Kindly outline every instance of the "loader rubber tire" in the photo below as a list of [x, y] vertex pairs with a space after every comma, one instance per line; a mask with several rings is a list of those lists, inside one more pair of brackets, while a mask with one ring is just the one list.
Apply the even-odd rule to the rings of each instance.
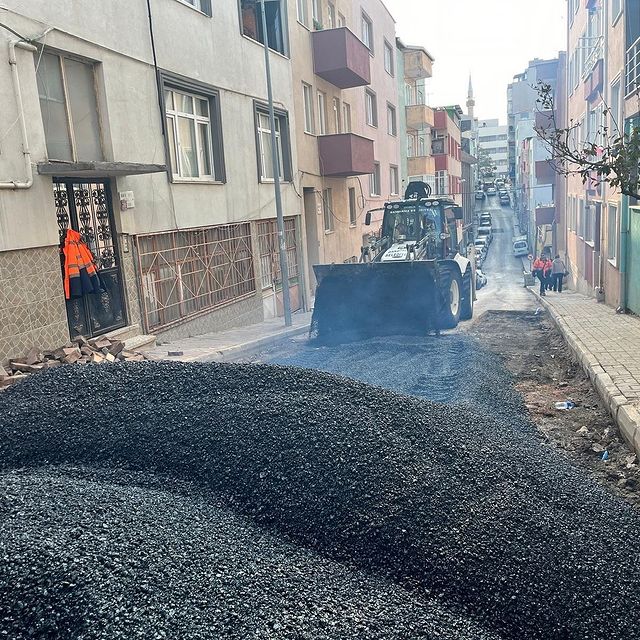
[[462, 300], [461, 305], [460, 320], [472, 320], [474, 307], [472, 279], [473, 275], [471, 270], [468, 269], [463, 279], [462, 288]]
[[462, 279], [459, 273], [454, 272], [450, 269], [444, 269], [440, 281], [440, 290], [441, 306], [438, 318], [438, 329], [452, 329], [458, 326], [462, 305]]

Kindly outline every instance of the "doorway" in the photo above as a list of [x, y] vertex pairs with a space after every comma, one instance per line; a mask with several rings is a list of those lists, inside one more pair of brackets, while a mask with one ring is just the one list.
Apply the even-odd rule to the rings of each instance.
[[89, 294], [66, 300], [67, 316], [71, 337], [79, 336], [94, 337], [122, 327], [126, 325], [121, 268], [118, 251], [117, 238], [110, 188], [110, 181], [106, 179], [96, 179], [89, 181], [67, 178], [53, 178], [53, 193], [61, 247], [63, 247], [67, 229], [72, 229], [80, 233], [82, 239], [93, 255], [101, 286], [100, 294]]

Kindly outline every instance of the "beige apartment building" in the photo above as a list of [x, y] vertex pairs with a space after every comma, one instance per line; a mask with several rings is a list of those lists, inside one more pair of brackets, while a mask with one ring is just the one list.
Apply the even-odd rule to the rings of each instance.
[[[345, 0], [291, 0], [289, 5], [294, 102], [297, 126], [295, 137], [298, 154], [298, 175], [295, 183], [303, 202], [308, 259], [306, 274], [312, 291], [315, 284], [312, 265], [357, 261], [369, 234], [377, 227], [364, 227], [364, 215], [367, 210], [381, 207], [385, 201], [400, 194], [400, 156], [396, 67], [395, 22], [381, 0], [365, 0], [356, 3]], [[375, 223], [382, 219], [378, 211]]]
[[[568, 0], [567, 94], [567, 122], [577, 123], [573, 142], [578, 145], [588, 142], [607, 143], [600, 132], [605, 125], [612, 137], [622, 130], [624, 119], [625, 19], [624, 2], [620, 0], [591, 1]], [[588, 295], [595, 296], [616, 308], [620, 303], [621, 272], [620, 267], [620, 243], [622, 198], [620, 193], [595, 177], [584, 184], [578, 175], [568, 177], [565, 224], [560, 235], [566, 238], [566, 256], [572, 284], [576, 289]]]
[[[119, 329], [124, 334], [149, 333], [172, 337], [190, 335], [258, 321], [281, 312], [273, 182], [275, 169], [281, 177], [293, 308], [304, 306], [304, 180], [297, 170], [296, 127], [300, 81], [294, 89], [291, 63], [289, 25], [297, 22], [284, 1], [268, 3], [267, 30], [270, 43], [280, 167], [274, 168], [271, 163], [262, 30], [255, 3], [197, 0], [103, 1], [99, 10], [74, 0], [5, 0], [0, 11], [0, 94], [2, 102], [0, 172], [0, 361], [22, 354], [31, 347], [54, 348], [80, 333], [88, 337]], [[101, 285], [100, 293], [65, 299], [60, 252], [69, 228], [79, 232], [96, 259]], [[381, 61], [390, 19], [369, 8], [373, 23], [374, 55]], [[362, 88], [349, 94], [355, 129], [360, 126], [365, 99]], [[391, 143], [379, 144], [378, 158], [388, 166]], [[385, 83], [378, 83], [379, 100], [388, 100]], [[336, 216], [349, 216], [337, 196]], [[310, 174], [319, 173], [316, 167], [306, 164]], [[313, 190], [328, 188], [318, 181]]]

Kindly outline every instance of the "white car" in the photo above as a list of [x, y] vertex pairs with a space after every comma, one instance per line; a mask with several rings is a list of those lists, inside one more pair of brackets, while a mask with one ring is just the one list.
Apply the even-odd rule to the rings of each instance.
[[486, 285], [487, 283], [487, 278], [485, 274], [479, 269], [476, 269], [476, 289], [480, 289]]
[[474, 242], [475, 249], [476, 255], [481, 254], [483, 258], [486, 254], [488, 249], [488, 243], [486, 238], [477, 238]]
[[490, 244], [492, 240], [492, 229], [491, 225], [481, 225], [477, 231], [476, 238], [486, 238], [487, 244]]
[[496, 188], [492, 186], [491, 186], [487, 188], [487, 195], [492, 196], [492, 195], [496, 195]]

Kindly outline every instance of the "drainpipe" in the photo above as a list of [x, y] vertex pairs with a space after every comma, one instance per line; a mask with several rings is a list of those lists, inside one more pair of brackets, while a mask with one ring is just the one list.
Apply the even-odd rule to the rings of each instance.
[[[628, 276], [627, 271], [627, 265], [628, 247], [630, 227], [630, 197], [623, 194], [621, 203], [620, 238], [620, 252], [619, 261], [620, 283], [619, 297], [620, 301], [619, 310], [624, 313], [627, 309], [627, 291], [628, 293], [627, 280]], [[630, 135], [634, 120], [630, 118], [624, 124], [623, 130], [625, 136]]]
[[11, 68], [15, 100], [18, 108], [18, 118], [20, 123], [26, 180], [22, 181], [15, 180], [11, 181], [0, 182], [0, 189], [8, 189], [17, 190], [30, 188], [33, 184], [33, 171], [31, 163], [31, 154], [29, 150], [26, 122], [16, 58], [15, 48], [18, 47], [27, 51], [36, 52], [37, 48], [29, 43], [14, 40], [9, 42], [9, 64]]
[[[603, 285], [605, 277], [604, 271], [605, 267], [603, 258], [604, 234], [604, 226], [603, 221], [608, 219], [608, 209], [607, 198], [609, 189], [608, 184], [602, 180], [601, 185], [603, 195], [602, 200], [600, 216], [600, 232], [598, 257], [599, 261], [598, 268], [598, 284], [599, 294], [604, 302], [605, 291]], [[611, 97], [609, 94], [609, 70], [608, 66], [609, 58], [608, 54], [609, 34], [609, 15], [608, 13], [609, 3], [605, 2], [603, 6], [604, 41], [603, 46], [603, 84], [602, 97], [608, 96], [606, 103], [607, 105], [611, 104]]]

